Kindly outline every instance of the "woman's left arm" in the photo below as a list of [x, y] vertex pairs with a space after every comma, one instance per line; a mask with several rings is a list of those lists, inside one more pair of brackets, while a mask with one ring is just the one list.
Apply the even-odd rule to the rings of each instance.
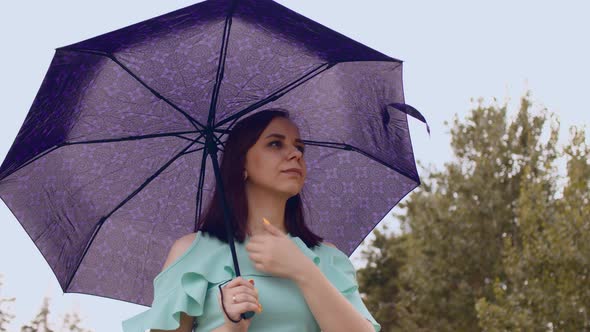
[[316, 265], [312, 261], [308, 261], [305, 266], [301, 268], [301, 273], [291, 278], [299, 287], [310, 309], [323, 332], [363, 331], [374, 332], [374, 328], [372, 324], [359, 313], [356, 309], [330, 282]]
[[331, 283], [324, 275], [318, 266], [301, 252], [293, 241], [288, 238], [284, 233], [270, 223], [263, 223], [266, 234], [254, 235], [246, 246], [250, 258], [258, 270], [280, 277], [288, 278], [298, 285], [313, 315], [323, 332], [344, 332], [348, 331], [355, 332], [375, 332], [374, 327]]

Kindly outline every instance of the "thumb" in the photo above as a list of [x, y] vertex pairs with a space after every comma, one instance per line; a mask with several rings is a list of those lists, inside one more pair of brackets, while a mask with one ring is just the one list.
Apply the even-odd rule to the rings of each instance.
[[282, 232], [276, 227], [270, 223], [267, 219], [263, 217], [263, 224], [265, 229], [270, 233], [274, 235], [282, 235]]

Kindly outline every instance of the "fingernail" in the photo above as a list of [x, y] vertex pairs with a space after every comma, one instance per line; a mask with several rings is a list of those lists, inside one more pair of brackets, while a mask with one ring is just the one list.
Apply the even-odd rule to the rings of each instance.
[[253, 279], [249, 279], [248, 281], [253, 285], [255, 284], [255, 283]]
[[261, 304], [259, 302], [259, 312], [262, 312], [263, 310], [263, 308]]

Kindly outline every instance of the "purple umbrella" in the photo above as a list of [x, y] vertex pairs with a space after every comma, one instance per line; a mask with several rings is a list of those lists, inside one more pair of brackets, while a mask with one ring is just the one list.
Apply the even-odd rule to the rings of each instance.
[[[219, 175], [217, 151], [222, 151], [225, 136], [239, 118], [268, 107], [287, 108], [305, 140], [308, 175], [304, 190], [306, 198], [305, 220], [313, 231], [350, 255], [383, 217], [419, 183], [407, 123], [407, 114], [426, 122], [417, 110], [404, 103], [402, 84], [402, 62], [367, 47], [269, 0], [210, 0], [58, 49], [23, 125], [0, 169], [0, 197], [14, 214], [52, 268], [64, 292], [90, 294], [146, 305], [153, 299], [152, 281], [159, 271], [172, 241], [195, 230], [203, 207], [208, 204]], [[239, 271], [233, 240], [229, 242], [237, 275]]]

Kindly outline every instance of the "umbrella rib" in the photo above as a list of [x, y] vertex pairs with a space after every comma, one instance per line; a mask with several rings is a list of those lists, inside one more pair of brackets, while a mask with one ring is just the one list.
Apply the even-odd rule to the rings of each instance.
[[78, 270], [80, 265], [96, 236], [99, 230], [107, 219], [136, 195], [177, 159], [183, 155], [185, 151], [189, 149], [195, 142], [192, 142], [184, 148], [161, 167], [153, 174], [149, 177], [135, 190], [113, 209], [106, 215], [101, 218], [98, 223], [95, 227], [93, 232], [83, 252], [78, 261], [73, 273], [69, 277], [64, 290], [65, 291], [69, 288], [71, 281], [72, 283], [73, 278]]
[[173, 137], [175, 136], [187, 140], [191, 141], [195, 141], [199, 143], [204, 144], [205, 143], [181, 136], [182, 134], [199, 133], [198, 131], [184, 131], [182, 132], [175, 132], [160, 134], [153, 134], [137, 136], [130, 136], [121, 138], [111, 139], [106, 139], [83, 141], [70, 142], [66, 142], [56, 145], [31, 159], [27, 161], [9, 173], [8, 173], [0, 178], [0, 181], [9, 175], [15, 173], [22, 168], [25, 167], [40, 158], [55, 150], [64, 146], [83, 144], [105, 143], [114, 142], [118, 142], [136, 140], [152, 138], [159, 137]]
[[[218, 139], [221, 140], [221, 138], [225, 135], [230, 133], [231, 131], [230, 129], [216, 128], [213, 130], [216, 132], [220, 132], [221, 134]], [[232, 128], [234, 125], [239, 119], [237, 117], [233, 119], [232, 122], [228, 127], [228, 128]]]
[[204, 149], [204, 146], [193, 150], [189, 150], [183, 153], [185, 155], [196, 152], [200, 151]]
[[122, 63], [112, 54], [106, 52], [95, 50], [79, 48], [70, 48], [67, 47], [55, 49], [58, 50], [64, 50], [82, 53], [97, 55], [106, 57], [110, 59], [118, 65], [154, 95], [165, 102], [169, 105], [174, 109], [183, 114], [192, 125], [198, 130], [202, 130], [205, 126], [169, 100], [163, 96], [151, 87], [141, 79], [134, 73]]
[[217, 143], [219, 145], [222, 147], [225, 147], [225, 142], [221, 142], [221, 136], [223, 135], [220, 135], [220, 137], [215, 136], [217, 135], [212, 135], [213, 138]]
[[219, 122], [216, 126], [221, 126], [226, 123], [235, 119], [239, 118], [248, 113], [258, 108], [278, 99], [290, 91], [325, 71], [333, 67], [337, 63], [323, 63], [321, 64], [292, 82], [272, 93], [268, 96], [261, 100], [230, 116]]
[[198, 131], [183, 131], [181, 132], [174, 132], [157, 134], [153, 134], [134, 136], [130, 136], [112, 139], [103, 139], [83, 141], [66, 142], [60, 145], [62, 146], [69, 145], [85, 144], [104, 143], [119, 142], [137, 140], [153, 138], [160, 137], [177, 137], [192, 141], [194, 140], [181, 136], [184, 134], [199, 133]]
[[197, 139], [193, 139], [189, 137], [186, 137], [182, 135], [173, 135], [179, 138], [184, 139], [184, 140], [194, 142], [192, 141], [205, 145], [205, 142], [201, 141], [200, 141]]
[[204, 181], [206, 165], [207, 152], [205, 147], [203, 153], [201, 160], [201, 166], [198, 187], [197, 192], [195, 217], [194, 232], [197, 232], [198, 230], [197, 226], [201, 217], [202, 199], [202, 190]]
[[393, 69], [397, 68], [400, 65], [405, 61], [389, 57], [391, 59], [382, 59], [378, 60], [370, 59], [365, 59], [345, 60], [339, 60], [335, 62], [340, 63], [347, 63], [366, 62], [393, 62], [398, 63], [398, 66], [394, 67]]
[[304, 144], [308, 145], [312, 145], [324, 147], [340, 149], [350, 151], [354, 151], [360, 153], [365, 156], [395, 171], [413, 181], [420, 183], [420, 180], [412, 176], [405, 171], [401, 169], [394, 165], [390, 165], [381, 159], [351, 145], [344, 143], [328, 142], [308, 140], [302, 140]]
[[[60, 145], [56, 145], [44, 151], [38, 155], [27, 161], [16, 168], [12, 171], [8, 172], [7, 171], [5, 175], [0, 176], [0, 181], [4, 180], [4, 179], [10, 175], [15, 173], [24, 167], [32, 163], [38, 159], [59, 148], [63, 145], [61, 143]], [[9, 169], [6, 170], [9, 171]]]
[[[192, 138], [186, 137], [182, 135], [174, 135], [177, 137], [188, 141], [192, 141], [190, 142], [194, 141]], [[196, 141], [198, 143], [205, 144], [205, 143], [200, 141]]]
[[207, 124], [210, 128], [214, 127], [215, 114], [216, 110], [218, 97], [220, 88], [224, 73], [224, 69], [226, 60], [229, 37], [231, 28], [232, 21], [232, 17], [237, 4], [237, 0], [233, 0], [231, 6], [227, 15], [225, 19], [224, 30], [223, 32], [221, 48], [219, 56], [219, 60], [217, 68], [215, 82], [212, 93], [210, 106]]

